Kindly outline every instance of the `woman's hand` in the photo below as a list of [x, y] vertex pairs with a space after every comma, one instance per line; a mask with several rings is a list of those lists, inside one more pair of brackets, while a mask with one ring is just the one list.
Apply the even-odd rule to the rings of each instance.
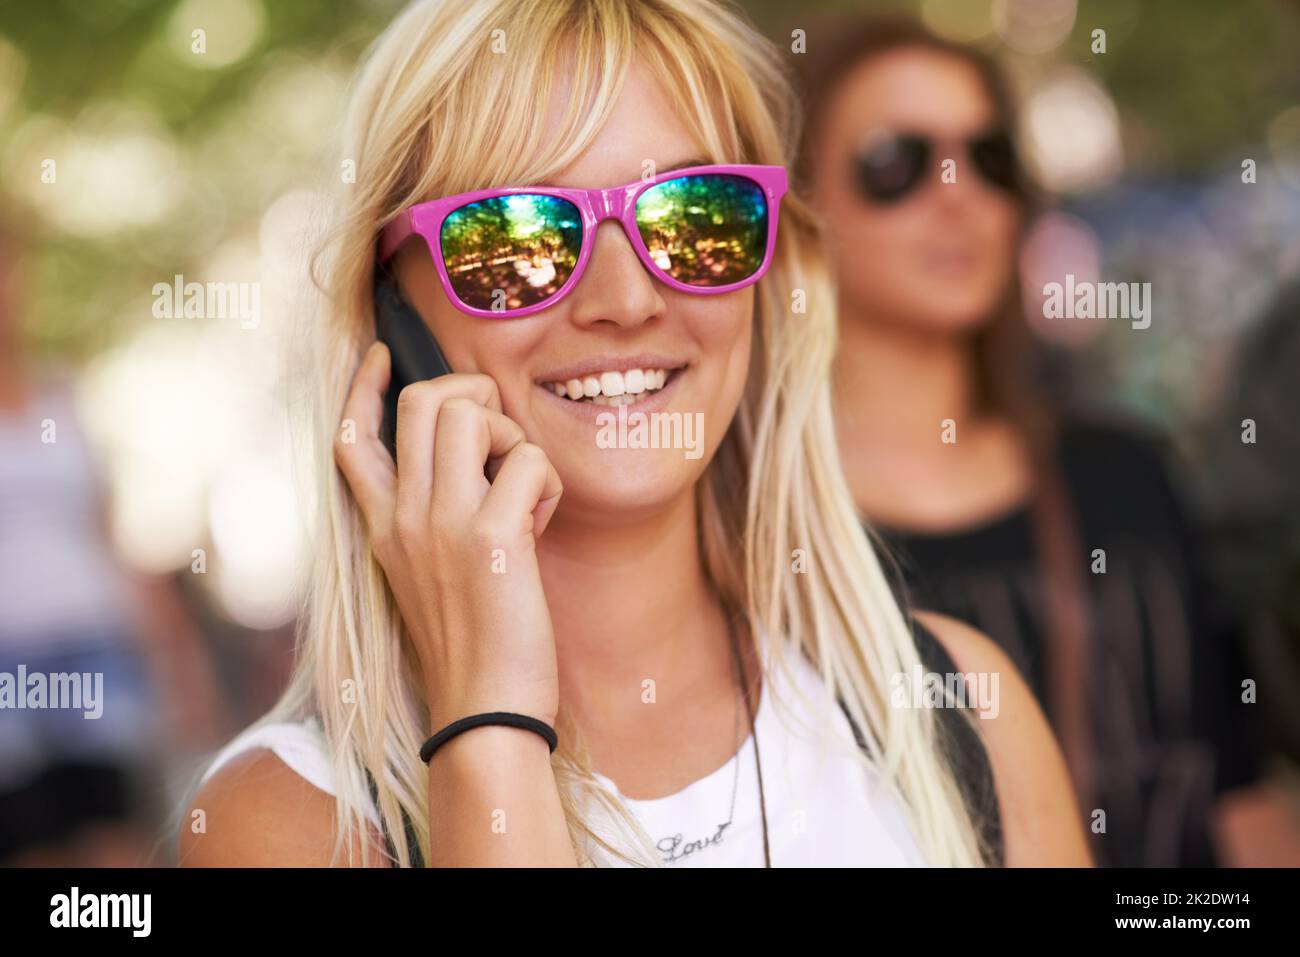
[[404, 387], [398, 401], [396, 465], [379, 437], [391, 365], [387, 347], [376, 341], [364, 356], [345, 405], [344, 419], [355, 422], [355, 429], [339, 429], [334, 456], [363, 512], [377, 558], [388, 580], [419, 659], [435, 730], [463, 717], [486, 711], [514, 711], [554, 724], [560, 701], [554, 635], [534, 548], [557, 506], [562, 490], [558, 475], [541, 448], [526, 441], [522, 428], [503, 414], [496, 382], [486, 375], [450, 374]]

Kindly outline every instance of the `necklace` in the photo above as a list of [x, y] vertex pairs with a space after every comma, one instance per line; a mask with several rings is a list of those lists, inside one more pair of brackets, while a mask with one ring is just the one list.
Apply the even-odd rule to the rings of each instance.
[[[760, 799], [760, 814], [763, 830], [764, 867], [771, 868], [765, 802], [755, 718], [750, 699], [749, 685], [740, 654], [734, 626], [729, 619], [728, 624], [729, 640], [733, 656], [734, 674], [738, 681], [740, 693], [737, 697], [736, 718], [739, 726], [739, 704], [744, 701], [753, 741]], [[743, 742], [733, 758], [736, 768], [731, 801], [730, 815], [726, 821], [719, 824], [711, 837], [689, 842], [684, 842], [684, 836], [680, 832], [657, 842], [656, 847], [663, 855], [664, 864], [671, 864], [721, 843], [725, 833], [733, 822], [740, 767], [740, 752], [743, 748]], [[738, 730], [734, 737], [739, 737]]]

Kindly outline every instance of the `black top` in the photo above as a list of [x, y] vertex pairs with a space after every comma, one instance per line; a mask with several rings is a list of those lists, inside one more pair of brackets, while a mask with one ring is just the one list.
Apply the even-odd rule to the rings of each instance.
[[[1216, 863], [1209, 835], [1210, 809], [1219, 792], [1250, 782], [1257, 773], [1259, 757], [1246, 732], [1246, 706], [1239, 700], [1244, 672], [1230, 618], [1209, 587], [1189, 521], [1164, 468], [1161, 451], [1153, 442], [1114, 428], [1075, 423], [1063, 430], [1056, 454], [1079, 532], [1092, 628], [1088, 637], [1094, 698], [1089, 702], [1100, 808], [1106, 812], [1106, 831], [1092, 842], [1100, 864], [1136, 866], [1208, 866]], [[913, 534], [876, 527], [900, 563], [911, 606], [938, 611], [971, 623], [997, 642], [1014, 662], [1041, 703], [1045, 701], [1045, 619], [1030, 511], [1023, 506], [989, 522], [950, 534]], [[1094, 571], [1093, 549], [1105, 550], [1105, 574]]]

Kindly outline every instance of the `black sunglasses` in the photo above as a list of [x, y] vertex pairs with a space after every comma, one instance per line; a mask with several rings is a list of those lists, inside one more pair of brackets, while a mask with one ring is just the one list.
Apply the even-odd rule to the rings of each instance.
[[916, 133], [884, 132], [869, 135], [854, 156], [854, 177], [858, 189], [865, 199], [878, 204], [898, 202], [914, 191], [923, 181], [934, 157], [942, 149], [945, 156], [953, 156], [956, 147], [964, 146], [973, 167], [987, 184], [1017, 196], [1021, 191], [1015, 148], [1011, 136], [1004, 130], [996, 130], [961, 141], [948, 141]]

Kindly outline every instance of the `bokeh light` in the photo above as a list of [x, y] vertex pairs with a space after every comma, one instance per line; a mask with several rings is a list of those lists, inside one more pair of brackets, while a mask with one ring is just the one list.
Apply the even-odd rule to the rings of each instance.
[[986, 36], [993, 31], [992, 11], [988, 3], [969, 0], [923, 0], [919, 12], [924, 23], [939, 35], [958, 42], [973, 42]]
[[[196, 67], [208, 69], [222, 68], [238, 62], [250, 53], [262, 37], [265, 21], [265, 12], [259, 0], [186, 0], [175, 9], [169, 24], [169, 39], [172, 51], [178, 60]], [[203, 52], [196, 52], [195, 45], [201, 40]], [[195, 31], [204, 31], [201, 38], [195, 38]]]
[[1021, 53], [1038, 54], [1046, 53], [1063, 43], [1071, 33], [1077, 13], [1077, 0], [994, 0], [991, 13], [992, 23], [999, 37], [1011, 48]]
[[1111, 97], [1093, 76], [1080, 68], [1066, 67], [1055, 72], [1030, 94], [1026, 106], [1025, 126], [1028, 137], [1029, 157], [1040, 180], [1052, 191], [1067, 193], [1099, 188], [1114, 180], [1121, 172], [1123, 161], [1118, 112]]

